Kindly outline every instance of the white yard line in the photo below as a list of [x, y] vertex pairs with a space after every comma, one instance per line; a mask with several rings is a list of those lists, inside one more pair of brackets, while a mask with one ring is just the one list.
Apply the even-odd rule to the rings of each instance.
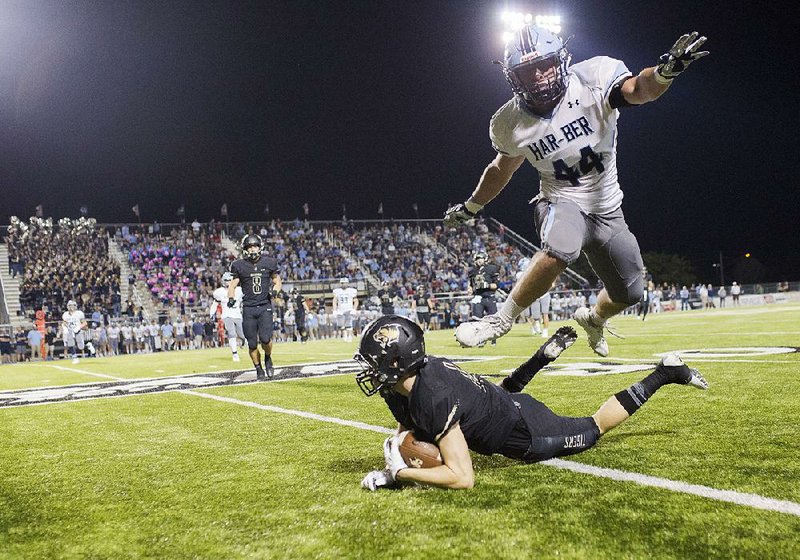
[[[655, 487], [677, 492], [735, 504], [757, 509], [793, 515], [800, 517], [800, 503], [763, 497], [759, 495], [728, 490], [722, 490], [700, 485], [614, 469], [603, 468], [560, 459], [552, 459], [538, 463], [540, 464], [574, 472], [618, 481], [631, 482], [644, 486]], [[363, 423], [278, 407], [188, 390], [179, 391], [186, 394], [266, 411], [291, 415], [391, 435], [395, 430]]]
[[61, 370], [74, 372], [89, 375], [120, 381], [125, 381], [126, 379], [119, 377], [98, 373], [93, 372], [85, 370], [61, 366], [53, 365], [46, 366], [49, 367]]

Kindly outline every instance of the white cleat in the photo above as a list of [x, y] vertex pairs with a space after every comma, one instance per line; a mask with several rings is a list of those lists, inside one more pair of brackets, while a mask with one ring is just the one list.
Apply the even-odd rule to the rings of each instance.
[[476, 320], [460, 324], [455, 331], [455, 337], [462, 346], [469, 347], [481, 346], [487, 342], [501, 337], [511, 330], [512, 324], [510, 321], [505, 321], [496, 314], [492, 314]]
[[604, 335], [605, 324], [598, 326], [591, 320], [590, 309], [583, 307], [576, 310], [573, 317], [576, 322], [585, 330], [588, 336], [588, 343], [594, 352], [600, 356], [604, 357], [608, 356], [609, 351], [608, 344]]
[[72, 359], [72, 364], [79, 364], [80, 362], [79, 357], [78, 359], [77, 357]]
[[678, 354], [670, 353], [663, 357], [661, 361], [657, 367], [666, 372], [674, 383], [680, 384], [689, 385], [702, 390], [708, 390], [709, 384], [697, 369], [688, 367], [682, 360]]
[[547, 329], [543, 329], [541, 333], [541, 337], [544, 338], [549, 338], [549, 330]]
[[239, 362], [240, 360], [240, 358], [238, 354], [233, 354], [232, 358], [234, 362]]

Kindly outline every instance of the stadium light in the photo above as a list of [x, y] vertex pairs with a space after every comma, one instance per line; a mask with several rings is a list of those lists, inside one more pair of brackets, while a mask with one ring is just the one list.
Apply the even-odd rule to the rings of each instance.
[[745, 258], [750, 258], [751, 254], [752, 253], [748, 252], [744, 254]]
[[504, 44], [513, 38], [514, 34], [528, 24], [534, 23], [539, 26], [544, 27], [556, 34], [560, 33], [562, 28], [561, 23], [561, 19], [559, 15], [534, 15], [530, 13], [514, 12], [504, 11], [500, 13], [500, 18], [504, 25], [505, 29], [501, 36]]

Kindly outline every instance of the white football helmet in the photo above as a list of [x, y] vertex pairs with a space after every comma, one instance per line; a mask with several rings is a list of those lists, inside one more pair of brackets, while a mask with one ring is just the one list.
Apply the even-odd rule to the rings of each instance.
[[71, 312], [77, 311], [78, 307], [77, 302], [74, 300], [69, 300], [67, 303], [67, 310]]

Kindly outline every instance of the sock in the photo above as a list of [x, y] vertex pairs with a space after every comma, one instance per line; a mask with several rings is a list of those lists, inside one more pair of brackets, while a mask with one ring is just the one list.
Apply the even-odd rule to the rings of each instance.
[[664, 385], [670, 383], [674, 383], [677, 381], [670, 378], [669, 374], [659, 365], [656, 369], [642, 380], [625, 390], [614, 395], [618, 401], [631, 416], [634, 413], [660, 388]]
[[554, 360], [546, 357], [540, 349], [524, 363], [518, 367], [508, 376], [501, 382], [501, 386], [511, 393], [517, 393], [522, 391], [525, 387], [533, 378], [537, 372]]
[[600, 327], [605, 325], [606, 319], [600, 316], [597, 312], [596, 307], [590, 308], [590, 319], [592, 323], [596, 326]]
[[526, 309], [516, 304], [516, 303], [510, 295], [505, 301], [497, 314], [500, 318], [509, 323], [513, 323], [516, 318]]

